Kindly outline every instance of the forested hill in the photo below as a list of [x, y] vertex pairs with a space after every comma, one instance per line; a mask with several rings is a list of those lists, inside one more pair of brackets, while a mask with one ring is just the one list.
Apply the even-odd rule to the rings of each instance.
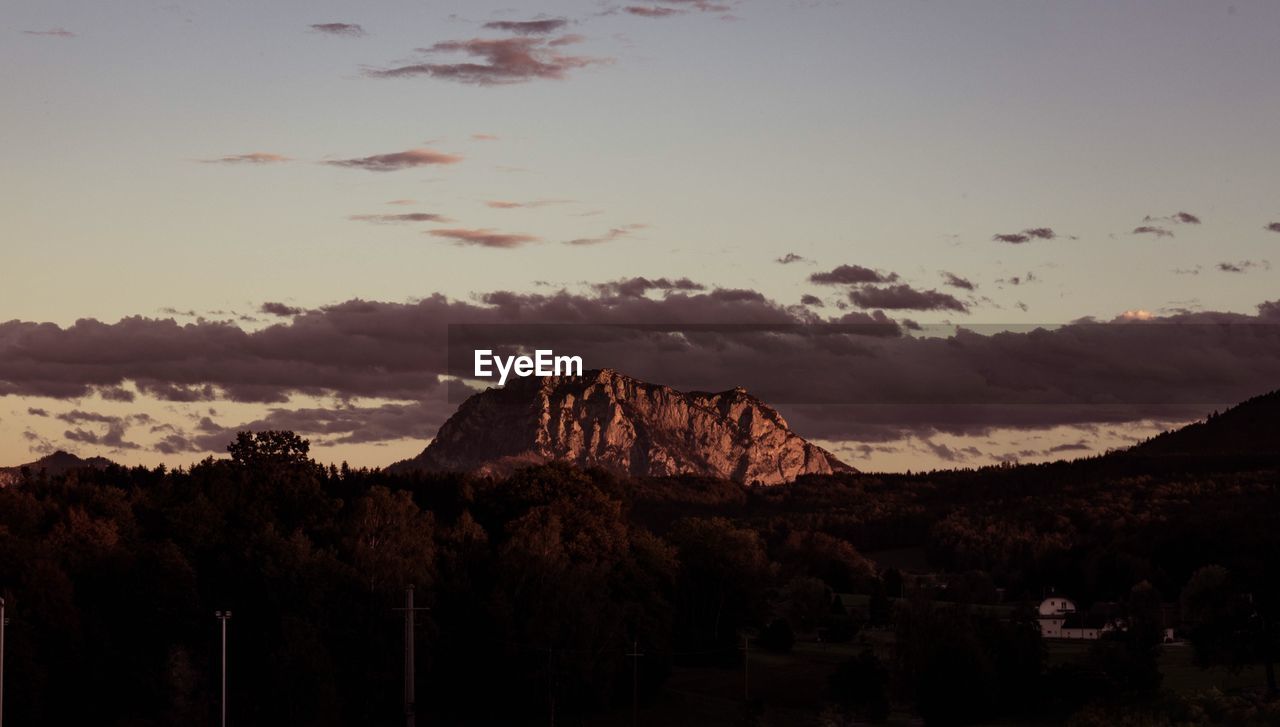
[[1134, 453], [1155, 455], [1170, 454], [1206, 456], [1223, 455], [1280, 455], [1280, 389], [1250, 399], [1221, 413], [1214, 413], [1205, 420], [1160, 435], [1134, 448]]

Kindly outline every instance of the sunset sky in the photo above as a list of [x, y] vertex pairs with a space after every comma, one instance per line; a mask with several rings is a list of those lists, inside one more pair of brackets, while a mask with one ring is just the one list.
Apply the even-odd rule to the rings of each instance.
[[[418, 453], [449, 412], [437, 360], [447, 323], [806, 323], [884, 321], [961, 324], [996, 342], [969, 341], [954, 359], [913, 331], [847, 356], [814, 354], [834, 377], [899, 391], [937, 377], [969, 403], [1033, 405], [991, 390], [1053, 391], [1034, 406], [1096, 406], [1067, 415], [940, 416], [815, 412], [808, 394], [777, 389], [773, 397], [795, 426], [861, 469], [914, 469], [1072, 456], [1101, 451], [1279, 385], [1280, 251], [1280, 4], [1269, 0], [1210, 3], [1195, 1], [690, 0], [497, 4], [478, 2], [89, 2], [19, 0], [5, 4], [0, 83], [0, 240], [0, 466], [30, 461], [57, 448], [132, 463], [183, 465], [217, 452], [240, 425], [294, 427], [312, 440], [317, 458], [377, 466]], [[751, 357], [718, 349], [711, 375], [641, 354], [634, 373], [669, 384], [769, 389], [773, 371], [732, 368]], [[1163, 339], [1129, 347], [1101, 331], [1048, 340], [1026, 331], [1088, 319], [1112, 326], [1259, 322], [1247, 343], [1169, 325]], [[585, 363], [632, 370], [625, 355]], [[1042, 382], [1005, 388], [1029, 370]]]

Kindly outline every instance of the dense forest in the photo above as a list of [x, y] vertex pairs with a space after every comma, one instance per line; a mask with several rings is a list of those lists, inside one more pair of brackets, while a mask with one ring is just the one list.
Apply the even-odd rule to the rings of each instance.
[[[696, 478], [623, 480], [602, 471], [544, 465], [499, 480], [458, 475], [399, 474], [317, 464], [304, 440], [288, 432], [241, 433], [226, 457], [175, 470], [107, 466], [54, 476], [28, 471], [0, 491], [0, 590], [7, 607], [5, 716], [9, 724], [216, 725], [221, 662], [217, 611], [228, 611], [229, 723], [239, 725], [403, 724], [404, 591], [412, 583], [417, 601], [417, 710], [423, 724], [630, 724], [634, 699], [644, 712], [668, 697], [671, 675], [695, 670], [737, 678], [751, 654], [785, 654], [802, 643], [849, 644], [808, 707], [814, 725], [920, 717], [928, 723], [1273, 724], [1280, 720], [1271, 668], [1280, 616], [1280, 459], [1267, 456], [1171, 456], [1139, 450], [1066, 463], [899, 475], [837, 474], [764, 489]], [[1126, 627], [1089, 646], [1082, 659], [1055, 664], [1040, 636], [1033, 608], [1050, 588], [1116, 615]], [[1167, 627], [1187, 641], [1197, 664], [1266, 670], [1256, 690], [1177, 693], [1163, 685], [1158, 651]], [[787, 723], [748, 688], [722, 723]], [[923, 567], [894, 567], [877, 553], [916, 552]]]

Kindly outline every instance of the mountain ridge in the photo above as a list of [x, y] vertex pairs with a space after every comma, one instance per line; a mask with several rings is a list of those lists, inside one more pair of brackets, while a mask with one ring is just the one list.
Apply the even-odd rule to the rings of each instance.
[[782, 484], [801, 475], [856, 471], [830, 453], [795, 434], [780, 413], [739, 387], [719, 392], [680, 392], [670, 387], [644, 382], [611, 369], [601, 369], [574, 376], [521, 379], [501, 388], [490, 388], [468, 398], [440, 429], [435, 438], [419, 456], [393, 464], [391, 470], [463, 471], [499, 475], [526, 466], [559, 460], [580, 466], [595, 466], [630, 476], [705, 475], [751, 484]]
[[98, 456], [83, 458], [63, 450], [58, 450], [32, 462], [10, 467], [0, 467], [0, 488], [18, 481], [21, 477], [23, 468], [34, 474], [42, 471], [51, 476], [61, 475], [73, 470], [84, 468], [103, 469], [113, 464], [111, 460]]

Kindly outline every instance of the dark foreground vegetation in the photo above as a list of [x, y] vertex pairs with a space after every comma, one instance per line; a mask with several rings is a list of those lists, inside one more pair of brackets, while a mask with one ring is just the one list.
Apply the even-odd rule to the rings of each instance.
[[[216, 725], [220, 660], [216, 610], [228, 610], [230, 725], [401, 725], [404, 587], [415, 583], [418, 606], [418, 710], [420, 724], [631, 724], [634, 695], [641, 724], [843, 724], [923, 718], [926, 723], [1277, 724], [1272, 666], [1280, 609], [1280, 496], [1274, 458], [1122, 454], [1069, 463], [910, 475], [816, 477], [765, 490], [696, 479], [623, 481], [602, 472], [543, 466], [497, 481], [457, 475], [400, 475], [322, 466], [309, 459], [306, 443], [289, 433], [242, 434], [226, 458], [179, 470], [109, 467], [52, 478], [29, 473], [0, 493], [0, 588], [7, 607], [6, 724]], [[1125, 625], [1096, 642], [1064, 645], [1042, 641], [1033, 608], [1050, 588]], [[1185, 645], [1163, 646], [1169, 627]]]

